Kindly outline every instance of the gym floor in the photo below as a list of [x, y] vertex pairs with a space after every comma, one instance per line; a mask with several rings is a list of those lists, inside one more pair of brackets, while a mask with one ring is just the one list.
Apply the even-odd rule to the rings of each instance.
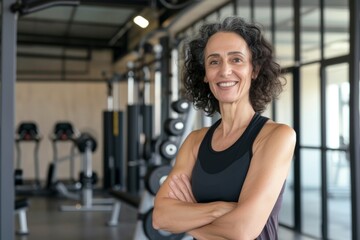
[[[118, 226], [114, 227], [110, 227], [105, 224], [110, 220], [111, 212], [63, 212], [59, 211], [59, 206], [64, 205], [73, 205], [75, 201], [62, 199], [58, 197], [53, 197], [33, 196], [29, 198], [30, 206], [27, 212], [27, 216], [29, 231], [29, 235], [16, 235], [15, 240], [71, 240], [119, 240], [141, 240], [132, 238], [135, 231], [137, 216], [137, 209], [125, 203], [121, 205], [120, 217]], [[279, 240], [310, 240], [310, 238], [299, 235], [285, 228], [280, 227], [279, 234]], [[16, 223], [15, 228], [19, 227]]]

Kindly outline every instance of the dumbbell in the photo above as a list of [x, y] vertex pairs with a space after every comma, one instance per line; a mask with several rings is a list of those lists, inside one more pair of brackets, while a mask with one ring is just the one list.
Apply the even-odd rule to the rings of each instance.
[[164, 124], [164, 129], [166, 133], [172, 136], [178, 136], [182, 134], [184, 132], [185, 128], [185, 124], [183, 120], [179, 118], [175, 119], [174, 118], [170, 118], [166, 120]]
[[185, 235], [185, 233], [174, 234], [166, 231], [158, 230], [154, 229], [152, 225], [152, 221], [153, 209], [152, 207], [144, 216], [143, 227], [144, 227], [144, 231], [149, 240], [181, 240]]
[[147, 189], [152, 195], [156, 195], [162, 183], [163, 183], [170, 172], [172, 168], [172, 166], [170, 165], [163, 165], [159, 166], [154, 166], [150, 167], [145, 177], [145, 185]]
[[190, 105], [188, 101], [184, 99], [179, 99], [179, 100], [172, 102], [171, 105], [172, 109], [176, 112], [181, 114], [185, 113], [189, 111]]
[[177, 144], [174, 142], [170, 140], [165, 140], [160, 144], [160, 148], [159, 151], [161, 156], [168, 160], [174, 159], [177, 153], [178, 149]]

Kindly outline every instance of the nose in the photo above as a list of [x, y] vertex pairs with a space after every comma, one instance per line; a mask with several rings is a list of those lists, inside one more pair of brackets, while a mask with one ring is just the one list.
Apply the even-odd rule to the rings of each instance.
[[224, 62], [221, 67], [221, 75], [225, 77], [231, 75], [232, 73], [232, 69], [230, 65], [231, 64], [229, 64], [225, 62]]

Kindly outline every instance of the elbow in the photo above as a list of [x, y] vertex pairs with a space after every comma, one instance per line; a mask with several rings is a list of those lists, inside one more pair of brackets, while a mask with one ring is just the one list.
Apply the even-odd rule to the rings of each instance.
[[248, 231], [237, 231], [232, 237], [231, 239], [242, 240], [252, 240], [257, 239], [258, 235], [252, 233]]
[[162, 204], [158, 205], [155, 203], [151, 214], [151, 221], [153, 229], [157, 230], [168, 231], [172, 232], [173, 225], [173, 221], [169, 218], [168, 208], [166, 204]]
[[239, 224], [236, 228], [233, 228], [238, 230], [236, 231], [234, 231], [234, 236], [233, 234], [232, 239], [243, 240], [252, 240], [257, 239], [257, 237], [261, 234], [261, 230], [254, 229], [253, 227], [249, 226], [245, 226], [242, 223], [241, 227]]
[[153, 219], [152, 220], [152, 227], [156, 230], [160, 230], [159, 224]]
[[152, 214], [152, 224], [153, 228], [157, 230], [161, 230], [162, 229], [161, 218], [160, 213], [159, 215], [158, 211], [154, 210], [156, 209], [154, 207]]
[[152, 216], [152, 225], [154, 229], [159, 230], [160, 228], [159, 220], [156, 214], [155, 215], [155, 211], [153, 209]]
[[177, 231], [173, 229], [173, 226], [169, 225], [170, 220], [166, 217], [164, 217], [165, 215], [160, 213], [158, 209], [157, 212], [154, 207], [152, 214], [152, 221], [151, 219], [153, 229], [157, 230], [158, 231], [160, 230], [166, 232], [173, 233], [178, 234], [176, 233], [181, 233], [181, 231]]

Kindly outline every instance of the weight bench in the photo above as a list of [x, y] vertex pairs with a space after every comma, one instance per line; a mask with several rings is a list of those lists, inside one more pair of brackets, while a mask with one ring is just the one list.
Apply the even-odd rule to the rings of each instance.
[[119, 220], [121, 202], [124, 202], [128, 204], [133, 207], [138, 208], [140, 204], [141, 198], [132, 194], [126, 192], [115, 190], [110, 190], [109, 193], [115, 200], [113, 204], [113, 208], [111, 218], [109, 222], [108, 223], [109, 226], [116, 226], [118, 223], [118, 218]]
[[26, 212], [28, 208], [29, 204], [28, 199], [21, 197], [16, 197], [15, 202], [15, 214], [18, 214], [19, 220], [19, 229], [15, 232], [20, 235], [25, 235], [29, 234], [27, 222], [27, 219]]

